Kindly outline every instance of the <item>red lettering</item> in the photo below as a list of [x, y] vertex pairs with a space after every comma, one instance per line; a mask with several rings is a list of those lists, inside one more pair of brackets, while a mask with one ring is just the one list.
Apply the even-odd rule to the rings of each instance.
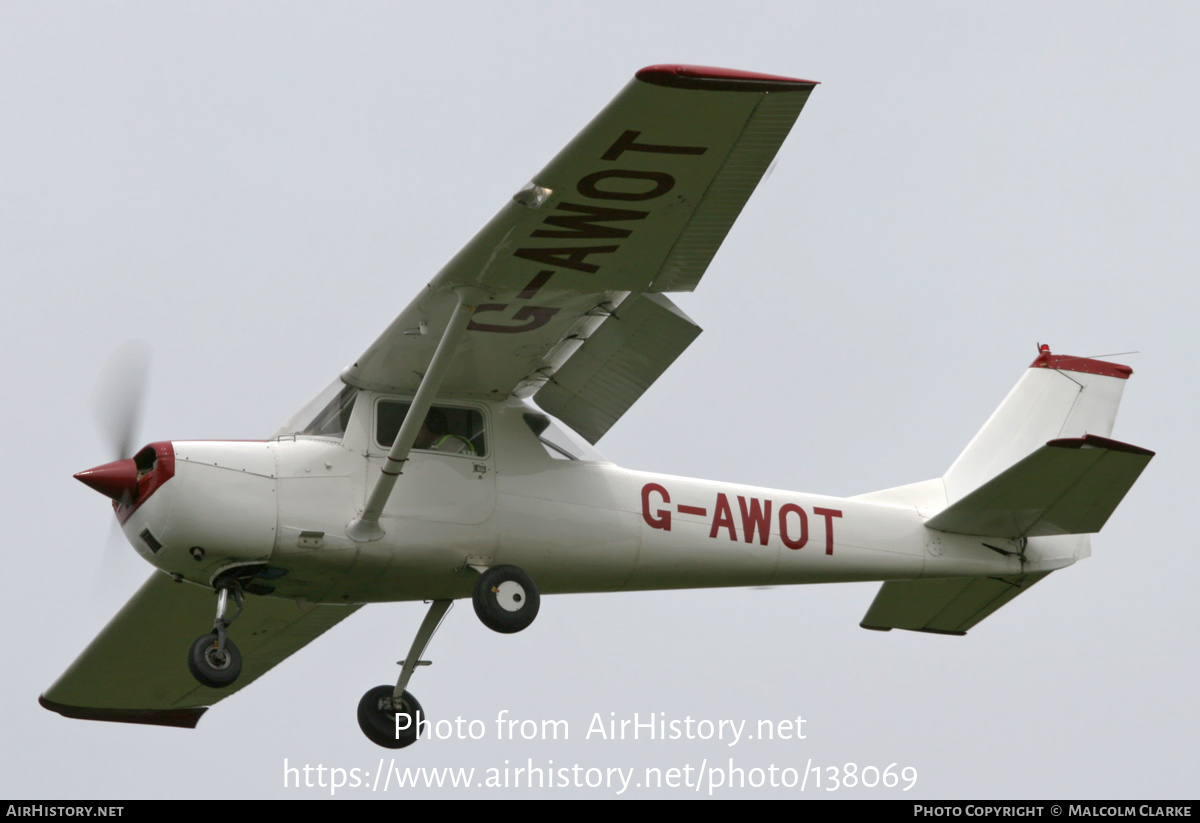
[[660, 495], [663, 503], [670, 503], [670, 498], [668, 492], [663, 486], [653, 483], [649, 483], [643, 486], [641, 497], [642, 501], [642, 515], [646, 523], [653, 529], [666, 530], [671, 530], [671, 514], [669, 510], [660, 509], [652, 513], [650, 509], [650, 494], [654, 492]]
[[842, 518], [843, 514], [840, 510], [836, 510], [814, 507], [814, 514], [825, 517], [826, 523], [826, 555], [833, 555], [834, 538], [833, 534], [832, 517]]
[[731, 540], [736, 541], [737, 539], [731, 508], [726, 495], [722, 493], [718, 493], [712, 525], [710, 532], [710, 538], [716, 537], [717, 533], [720, 528], [727, 528]]
[[765, 500], [765, 507], [760, 505], [760, 501], [755, 498], [750, 498], [748, 507], [746, 498], [738, 496], [741, 513], [745, 543], [752, 543], [757, 529], [761, 545], [767, 545], [770, 527], [769, 523], [770, 519], [772, 504], [770, 500]]
[[[806, 513], [799, 505], [789, 503], [782, 506], [779, 510], [779, 533], [782, 541], [788, 549], [799, 550], [806, 545], [808, 538], [808, 525]], [[799, 515], [800, 531], [800, 537], [795, 540], [790, 538], [787, 522], [787, 516], [792, 513]]]

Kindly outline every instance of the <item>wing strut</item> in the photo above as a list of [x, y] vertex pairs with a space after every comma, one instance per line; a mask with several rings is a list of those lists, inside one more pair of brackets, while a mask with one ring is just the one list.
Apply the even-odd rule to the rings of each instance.
[[449, 320], [406, 416], [388, 454], [378, 482], [372, 491], [361, 516], [350, 521], [345, 530], [348, 537], [357, 542], [368, 542], [380, 539], [385, 534], [378, 521], [428, 412], [448, 370], [459, 343], [470, 321], [477, 302], [478, 290], [463, 287], [456, 290], [459, 300]]

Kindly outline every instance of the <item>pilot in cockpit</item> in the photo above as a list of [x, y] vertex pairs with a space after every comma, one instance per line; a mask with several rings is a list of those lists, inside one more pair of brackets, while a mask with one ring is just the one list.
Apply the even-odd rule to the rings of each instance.
[[476, 450], [470, 440], [461, 435], [450, 432], [446, 417], [443, 411], [437, 408], [431, 408], [424, 421], [414, 443], [414, 448], [453, 454], [476, 455]]

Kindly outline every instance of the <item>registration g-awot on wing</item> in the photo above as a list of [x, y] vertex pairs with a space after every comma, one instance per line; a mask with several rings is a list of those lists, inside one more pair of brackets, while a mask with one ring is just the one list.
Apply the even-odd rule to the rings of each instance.
[[623, 470], [591, 449], [699, 334], [700, 328], [666, 295], [694, 288], [791, 129], [815, 83], [773, 76], [687, 66], [655, 66], [643, 70], [428, 283], [366, 352], [267, 441], [160, 441], [76, 476], [110, 498], [128, 541], [157, 571], [42, 698], [43, 705], [68, 717], [193, 727], [208, 707], [240, 689], [368, 602], [431, 600], [396, 682], [369, 689], [358, 704], [358, 724], [373, 742], [396, 749], [415, 742], [425, 711], [406, 687], [452, 601], [470, 598], [481, 622], [500, 633], [520, 632], [538, 617], [542, 594], [875, 580], [884, 583], [862, 626], [961, 634], [1048, 574], [1090, 554], [1090, 534], [1099, 531], [1153, 454], [1110, 438], [1128, 367], [1056, 354], [1044, 346], [1009, 396], [943, 477], [849, 499]]

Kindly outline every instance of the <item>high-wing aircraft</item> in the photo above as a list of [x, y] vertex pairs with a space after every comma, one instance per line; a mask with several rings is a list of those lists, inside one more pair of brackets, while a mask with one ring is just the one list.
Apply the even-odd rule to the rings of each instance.
[[193, 727], [210, 705], [236, 692], [368, 602], [430, 601], [396, 683], [367, 690], [357, 709], [360, 728], [376, 744], [397, 749], [417, 740], [424, 711], [406, 687], [452, 600], [470, 598], [480, 621], [501, 634], [522, 631], [538, 616], [541, 594], [882, 580], [862, 627], [962, 634], [1050, 573], [1091, 554], [1089, 535], [1100, 530], [1154, 453], [1109, 439], [1129, 367], [1052, 353], [1045, 345], [1003, 403], [942, 477], [847, 499], [622, 470], [591, 449], [699, 333], [701, 329], [665, 295], [693, 290], [816, 86], [808, 81], [703, 67], [655, 66], [644, 69], [436, 275], [382, 335], [329, 386], [265, 441], [154, 441], [130, 456], [75, 475], [110, 499], [127, 540], [157, 570], [39, 701], [66, 717]]

